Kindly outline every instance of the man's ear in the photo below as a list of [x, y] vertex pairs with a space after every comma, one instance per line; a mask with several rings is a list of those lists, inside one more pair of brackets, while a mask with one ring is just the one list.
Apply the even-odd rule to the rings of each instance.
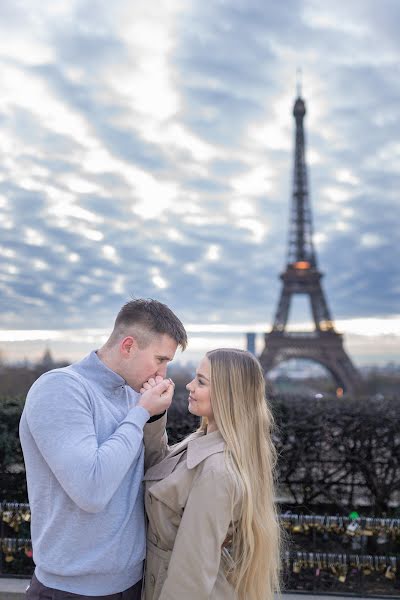
[[135, 353], [138, 348], [138, 345], [136, 339], [132, 336], [127, 336], [121, 341], [120, 345], [120, 349], [122, 354], [125, 358], [127, 358], [134, 353]]

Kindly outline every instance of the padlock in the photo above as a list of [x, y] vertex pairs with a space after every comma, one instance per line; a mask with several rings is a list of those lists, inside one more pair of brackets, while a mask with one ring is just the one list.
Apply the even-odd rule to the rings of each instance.
[[294, 562], [293, 565], [293, 572], [296, 573], [300, 573], [301, 570], [300, 565], [298, 562]]
[[385, 577], [390, 580], [394, 580], [395, 578], [395, 574], [392, 570], [392, 567], [390, 566], [388, 566], [385, 572]]

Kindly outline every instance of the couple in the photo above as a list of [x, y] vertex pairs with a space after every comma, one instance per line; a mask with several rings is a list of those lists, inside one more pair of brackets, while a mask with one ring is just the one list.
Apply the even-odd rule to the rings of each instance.
[[[26, 594], [28, 600], [136, 599], [155, 600], [271, 600], [278, 585], [280, 532], [274, 502], [274, 450], [271, 439], [271, 415], [266, 402], [263, 373], [256, 359], [246, 351], [231, 349], [212, 350], [203, 358], [192, 381], [187, 385], [189, 412], [202, 418], [199, 429], [177, 445], [169, 447], [165, 430], [167, 410], [172, 401], [174, 385], [165, 372], [179, 345], [184, 350], [188, 340], [182, 323], [166, 305], [154, 300], [136, 299], [124, 304], [117, 317], [113, 331], [102, 348], [68, 367], [44, 373], [31, 387], [21, 419], [20, 430], [32, 516], [31, 532], [36, 570]], [[145, 577], [142, 583], [145, 556]]]

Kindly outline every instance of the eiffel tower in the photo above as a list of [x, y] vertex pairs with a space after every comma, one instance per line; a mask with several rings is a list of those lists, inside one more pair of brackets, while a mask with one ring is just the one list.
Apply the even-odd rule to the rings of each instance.
[[[272, 330], [265, 335], [265, 347], [259, 358], [265, 374], [282, 361], [296, 358], [309, 359], [321, 364], [330, 372], [337, 386], [336, 395], [341, 396], [345, 393], [354, 393], [361, 383], [360, 377], [358, 373], [344, 349], [342, 337], [335, 329], [321, 283], [322, 275], [317, 266], [317, 260], [312, 238], [313, 232], [311, 210], [308, 191], [303, 120], [306, 113], [305, 103], [299, 88], [293, 111], [296, 127], [292, 204], [290, 224], [288, 260], [286, 269], [280, 276], [283, 283], [279, 302]], [[309, 332], [290, 332], [286, 330], [291, 299], [294, 294], [302, 294], [309, 297], [315, 329]]]

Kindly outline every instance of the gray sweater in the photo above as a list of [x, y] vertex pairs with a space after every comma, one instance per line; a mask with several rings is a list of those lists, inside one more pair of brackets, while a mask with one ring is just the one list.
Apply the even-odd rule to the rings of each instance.
[[29, 500], [32, 514], [31, 531], [36, 576], [45, 586], [84, 595], [106, 595], [121, 592], [134, 584], [141, 578], [145, 553], [145, 529], [142, 482], [144, 457], [143, 428], [150, 416], [147, 410], [136, 405], [139, 395], [127, 385], [124, 379], [104, 365], [94, 351], [83, 360], [65, 368], [53, 370], [41, 376], [29, 391], [20, 424], [20, 437], [25, 461]]

